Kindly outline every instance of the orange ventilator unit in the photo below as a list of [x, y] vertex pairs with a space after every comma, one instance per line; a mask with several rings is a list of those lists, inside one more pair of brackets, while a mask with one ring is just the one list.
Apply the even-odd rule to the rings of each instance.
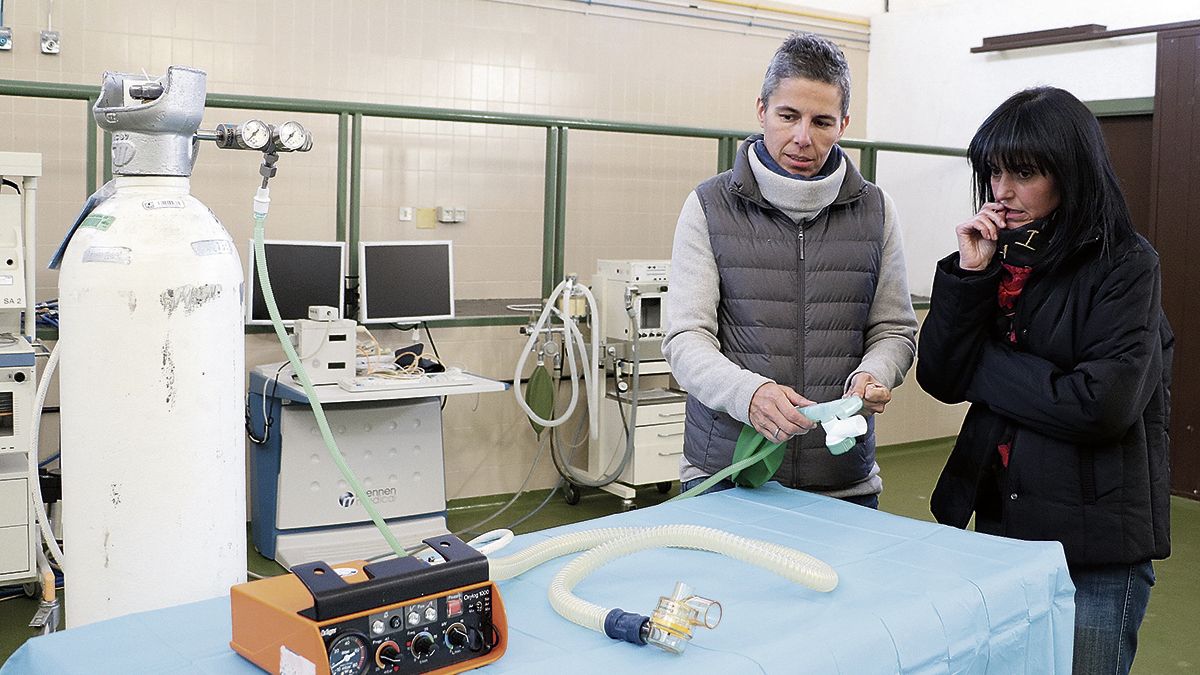
[[499, 660], [507, 647], [507, 624], [498, 588], [489, 580], [487, 558], [452, 535], [426, 539], [425, 543], [445, 560], [434, 565], [410, 556], [368, 564], [358, 561], [332, 567], [320, 562], [295, 566], [290, 574], [241, 584], [231, 587], [232, 649], [270, 673], [314, 673], [318, 675], [449, 674], [472, 669]]

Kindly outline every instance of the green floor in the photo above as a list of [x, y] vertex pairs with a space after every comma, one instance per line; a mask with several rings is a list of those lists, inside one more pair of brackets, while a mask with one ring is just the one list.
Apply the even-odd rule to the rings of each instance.
[[[1200, 503], [1175, 497], [1172, 501], [1172, 527], [1173, 555], [1169, 560], [1154, 563], [1158, 582], [1152, 594], [1148, 613], [1140, 634], [1140, 643], [1133, 672], [1141, 674], [1182, 673], [1200, 673], [1200, 640], [1193, 622], [1200, 591]], [[881, 510], [918, 519], [931, 520], [928, 511], [928, 496], [950, 446], [947, 441], [881, 449], [879, 456], [886, 488], [881, 500]], [[618, 512], [623, 507], [620, 498], [598, 491], [587, 491], [578, 505], [567, 506], [557, 494], [543, 510], [514, 529], [520, 533], [593, 518]], [[26, 625], [36, 609], [36, 601], [20, 597], [0, 602], [0, 663], [33, 633]], [[508, 500], [502, 496], [464, 500], [450, 504], [449, 526], [453, 530], [473, 525]], [[546, 490], [523, 496], [512, 508], [482, 529], [504, 526], [532, 510], [546, 496]], [[251, 546], [249, 569], [257, 574], [277, 574], [283, 569], [258, 555]], [[643, 507], [658, 503], [667, 498], [651, 488], [638, 493], [637, 505]]]

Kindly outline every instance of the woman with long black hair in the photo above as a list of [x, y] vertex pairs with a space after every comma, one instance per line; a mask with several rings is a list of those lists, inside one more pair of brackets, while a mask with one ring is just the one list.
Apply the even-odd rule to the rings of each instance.
[[1134, 229], [1096, 119], [1081, 101], [1062, 89], [1042, 86], [1013, 94], [983, 122], [968, 147], [979, 213], [956, 227], [959, 251], [938, 262], [929, 313], [918, 340], [917, 378], [923, 389], [945, 403], [972, 403], [930, 503], [937, 521], [965, 528], [974, 513], [976, 531], [1029, 540], [1055, 540], [1061, 542], [1076, 591], [1074, 666], [1075, 673], [1128, 673], [1155, 577], [1151, 561], [1170, 554], [1168, 432], [1172, 335], [1160, 303], [1160, 271], [1157, 253]]

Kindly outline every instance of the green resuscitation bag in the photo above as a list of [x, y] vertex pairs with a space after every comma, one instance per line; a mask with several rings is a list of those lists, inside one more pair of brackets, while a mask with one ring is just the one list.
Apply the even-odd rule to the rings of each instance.
[[[537, 415], [543, 419], [549, 420], [553, 414], [555, 388], [553, 379], [544, 365], [539, 365], [533, 371], [526, 386], [524, 397], [527, 404]], [[545, 427], [530, 418], [530, 423], [539, 439], [541, 434]]]
[[735, 465], [749, 458], [759, 456], [759, 460], [729, 475], [729, 477], [737, 486], [756, 488], [768, 481], [777, 471], [782, 464], [786, 449], [787, 441], [779, 442], [770, 441], [750, 426], [744, 425], [734, 450], [731, 464]]

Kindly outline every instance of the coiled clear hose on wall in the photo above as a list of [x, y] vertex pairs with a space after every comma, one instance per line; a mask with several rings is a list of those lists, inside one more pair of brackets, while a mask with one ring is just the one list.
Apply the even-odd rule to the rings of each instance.
[[769, 542], [747, 538], [712, 528], [690, 525], [665, 525], [645, 528], [605, 528], [566, 534], [532, 546], [511, 556], [489, 559], [491, 580], [500, 581], [514, 577], [547, 561], [574, 552], [587, 551], [562, 568], [551, 583], [548, 594], [552, 607], [563, 617], [581, 626], [605, 634], [605, 617], [612, 611], [573, 595], [573, 588], [590, 573], [613, 560], [641, 550], [664, 547], [683, 548], [715, 552], [755, 565], [820, 592], [831, 592], [838, 584], [837, 572], [826, 563], [801, 551]]

